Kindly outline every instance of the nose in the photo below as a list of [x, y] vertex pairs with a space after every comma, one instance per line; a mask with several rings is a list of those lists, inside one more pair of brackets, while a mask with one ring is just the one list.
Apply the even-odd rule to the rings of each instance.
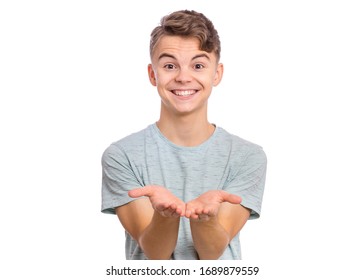
[[192, 80], [192, 76], [190, 70], [189, 71], [188, 67], [180, 67], [175, 78], [176, 81], [182, 83], [186, 83], [191, 81]]

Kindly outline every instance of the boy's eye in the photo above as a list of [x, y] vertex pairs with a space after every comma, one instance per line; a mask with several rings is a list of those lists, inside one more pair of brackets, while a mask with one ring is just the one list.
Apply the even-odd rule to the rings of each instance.
[[204, 68], [203, 64], [196, 64], [195, 67], [195, 69], [199, 70]]
[[169, 69], [174, 69], [174, 65], [172, 64], [166, 64], [164, 67], [164, 68]]

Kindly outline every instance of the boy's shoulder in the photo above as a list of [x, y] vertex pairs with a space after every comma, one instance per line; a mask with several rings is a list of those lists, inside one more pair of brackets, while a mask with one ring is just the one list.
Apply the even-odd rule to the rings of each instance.
[[145, 128], [136, 132], [134, 132], [128, 135], [113, 142], [105, 149], [104, 154], [105, 155], [119, 155], [132, 152], [132, 153], [137, 152], [142, 150], [144, 145], [145, 145], [145, 140], [147, 136], [151, 126], [149, 126]]
[[125, 147], [131, 147], [138, 146], [144, 143], [147, 136], [150, 134], [152, 125], [150, 125], [145, 128], [141, 130], [134, 132], [118, 140], [113, 142], [111, 145], [115, 145], [115, 146], [127, 148]]
[[254, 149], [261, 149], [263, 148], [259, 145], [237, 135], [229, 132], [223, 128], [219, 127], [218, 126], [219, 131], [217, 139], [217, 141], [221, 142], [230, 143], [232, 147], [239, 148], [239, 149], [243, 148]]

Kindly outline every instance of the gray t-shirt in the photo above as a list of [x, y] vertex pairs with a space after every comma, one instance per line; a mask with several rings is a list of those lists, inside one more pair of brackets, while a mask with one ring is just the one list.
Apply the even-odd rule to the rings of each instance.
[[[242, 197], [241, 205], [251, 210], [250, 219], [258, 218], [260, 214], [265, 181], [266, 167], [266, 156], [261, 147], [229, 133], [217, 126], [211, 137], [199, 146], [191, 147], [178, 146], [169, 141], [160, 131], [155, 123], [141, 131], [130, 135], [110, 145], [105, 151], [102, 158], [103, 175], [102, 180], [102, 212], [115, 214], [115, 208], [133, 201], [127, 194], [129, 190], [148, 185], [159, 185], [165, 187], [186, 203], [209, 190], [221, 189]], [[171, 259], [199, 259], [194, 248], [188, 218], [181, 218], [177, 245]], [[126, 259], [147, 259], [137, 242], [126, 232], [126, 242], [125, 247]], [[241, 259], [241, 248], [238, 233], [226, 249], [220, 259]]]

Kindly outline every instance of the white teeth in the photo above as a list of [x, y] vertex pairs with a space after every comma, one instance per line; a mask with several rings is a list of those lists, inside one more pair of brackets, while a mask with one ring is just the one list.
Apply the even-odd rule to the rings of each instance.
[[179, 96], [188, 96], [193, 94], [196, 92], [193, 90], [186, 90], [182, 91], [174, 91], [175, 94]]

